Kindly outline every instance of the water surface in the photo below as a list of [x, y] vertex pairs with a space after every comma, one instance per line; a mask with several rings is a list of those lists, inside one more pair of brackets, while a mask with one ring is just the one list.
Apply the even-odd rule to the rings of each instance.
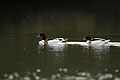
[[[75, 10], [71, 8], [69, 9], [65, 8], [67, 9], [62, 8], [58, 10], [50, 9], [41, 9], [34, 7], [17, 6], [15, 7], [5, 8], [2, 12], [0, 16], [1, 23], [0, 24], [0, 78], [3, 79], [7, 78], [12, 79], [13, 75], [20, 79], [21, 77], [21, 79], [25, 78], [25, 80], [28, 80], [28, 77], [33, 79], [36, 75], [37, 77], [35, 78], [45, 78], [46, 80], [52, 78], [52, 79], [57, 78], [63, 78], [64, 80], [68, 80], [69, 78], [78, 79], [83, 79], [83, 78], [87, 80], [94, 79], [98, 79], [102, 77], [113, 80], [115, 79], [119, 79], [120, 77], [120, 71], [119, 73], [120, 67], [120, 62], [119, 64], [120, 58], [119, 59], [120, 53], [120, 47], [101, 47], [97, 48], [93, 47], [88, 47], [77, 45], [66, 45], [62, 48], [58, 48], [42, 47], [38, 45], [38, 41], [41, 40], [36, 37], [37, 36], [39, 32], [44, 32], [48, 35], [46, 36], [52, 38], [59, 37], [63, 37], [68, 38], [68, 41], [82, 41], [82, 39], [85, 35], [89, 35], [93, 37], [98, 37], [107, 38], [111, 40], [111, 41], [115, 41], [119, 42], [120, 40], [120, 35], [119, 18], [118, 20], [119, 15], [116, 15], [110, 11], [108, 16], [108, 12], [102, 13], [89, 11], [76, 9]], [[40, 79], [35, 79], [38, 80]]]

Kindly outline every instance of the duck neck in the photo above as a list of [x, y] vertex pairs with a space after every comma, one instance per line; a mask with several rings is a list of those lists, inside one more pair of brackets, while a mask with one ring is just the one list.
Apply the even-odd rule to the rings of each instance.
[[46, 36], [42, 36], [42, 40], [46, 40], [47, 39]]

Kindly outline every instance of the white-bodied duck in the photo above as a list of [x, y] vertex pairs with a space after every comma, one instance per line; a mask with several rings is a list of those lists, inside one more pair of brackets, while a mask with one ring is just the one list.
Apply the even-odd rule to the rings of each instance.
[[76, 44], [76, 45], [89, 46], [89, 45], [96, 46], [107, 45], [105, 44], [109, 43], [110, 40], [108, 40], [100, 38], [91, 38], [90, 36], [86, 36], [82, 39], [86, 41], [87, 42], [67, 42], [67, 44], [71, 44], [72, 45]]
[[53, 46], [60, 44], [65, 44], [67, 40], [68, 39], [61, 38], [49, 39], [47, 38], [45, 33], [41, 33], [36, 37], [40, 38], [41, 36], [42, 40], [40, 42], [39, 40], [39, 45], [55, 45]]
[[85, 40], [86, 40], [88, 44], [103, 45], [107, 44], [110, 40], [108, 38], [108, 40], [101, 38], [91, 38], [90, 36], [86, 36], [82, 39]]

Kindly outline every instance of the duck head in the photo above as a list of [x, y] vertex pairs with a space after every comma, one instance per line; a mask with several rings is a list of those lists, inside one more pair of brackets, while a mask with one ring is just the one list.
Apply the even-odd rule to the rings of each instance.
[[90, 36], [86, 36], [82, 39], [85, 40], [90, 40], [91, 41], [92, 40]]
[[42, 37], [42, 40], [46, 40], [46, 35], [43, 33], [40, 33], [40, 35], [39, 33], [37, 37], [39, 38]]
[[84, 40], [88, 40], [87, 41], [90, 45], [91, 43], [92, 38], [90, 36], [86, 36], [82, 39]]

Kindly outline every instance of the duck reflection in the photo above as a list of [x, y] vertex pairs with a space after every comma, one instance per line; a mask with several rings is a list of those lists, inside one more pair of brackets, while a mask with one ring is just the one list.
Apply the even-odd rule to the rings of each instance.
[[43, 50], [46, 50], [52, 52], [63, 52], [66, 48], [67, 45], [65, 44], [59, 44], [55, 45], [46, 45], [48, 46], [42, 45], [38, 45], [38, 53], [42, 53]]
[[109, 58], [110, 48], [109, 46], [84, 46], [83, 49], [84, 47], [83, 51], [84, 49], [84, 53], [86, 53], [88, 57], [89, 56], [94, 62], [95, 64], [96, 62], [96, 66], [99, 68], [106, 68], [104, 67], [108, 66], [109, 62]]
[[38, 59], [37, 57], [39, 64], [39, 65], [43, 65], [40, 67], [43, 68], [43, 69], [45, 73], [45, 75], [48, 74], [48, 70], [51, 72], [64, 65], [64, 60], [63, 62], [64, 58], [64, 54], [66, 50], [66, 45], [58, 45], [54, 46], [46, 45], [48, 46], [38, 45]]
[[82, 50], [85, 50], [87, 54], [92, 53], [99, 54], [104, 53], [108, 53], [110, 48], [110, 46], [104, 45], [89, 45], [87, 46], [81, 46], [85, 49]]

